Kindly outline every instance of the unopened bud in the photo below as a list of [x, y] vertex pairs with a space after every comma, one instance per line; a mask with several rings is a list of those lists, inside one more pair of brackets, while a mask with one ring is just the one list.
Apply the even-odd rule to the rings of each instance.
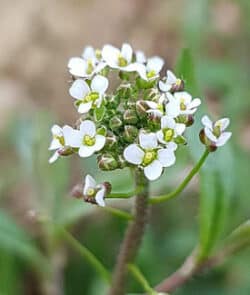
[[112, 118], [111, 119], [109, 123], [109, 125], [112, 130], [119, 129], [123, 124], [122, 120], [117, 116], [116, 116]]
[[118, 158], [118, 167], [121, 169], [125, 168], [127, 166], [127, 162], [126, 161], [122, 155], [119, 155]]
[[105, 136], [107, 135], [107, 128], [104, 126], [102, 126], [97, 129], [97, 134]]
[[126, 141], [130, 142], [131, 144], [137, 136], [138, 134], [138, 130], [135, 126], [131, 125], [125, 125], [124, 128], [124, 134], [123, 134]]
[[102, 170], [106, 171], [110, 171], [116, 169], [118, 166], [118, 164], [114, 157], [110, 154], [106, 153], [107, 154], [104, 154], [99, 157], [98, 158], [98, 167]]
[[105, 182], [101, 184], [105, 187], [106, 193], [106, 195], [110, 193], [112, 189], [112, 187], [111, 183], [107, 182]]
[[186, 139], [182, 136], [177, 136], [174, 140], [176, 144], [179, 144], [186, 145], [187, 143]]
[[206, 145], [209, 151], [212, 152], [216, 151], [217, 147], [214, 143], [209, 140], [205, 134], [204, 128], [200, 131], [199, 135], [200, 141], [205, 145]]
[[170, 91], [173, 92], [183, 91], [185, 86], [184, 80], [178, 79], [177, 78], [177, 82], [173, 84]]
[[147, 110], [149, 110], [149, 107], [146, 101], [142, 100], [140, 100], [136, 102], [136, 110], [138, 115], [141, 116], [146, 116], [147, 114]]
[[60, 148], [58, 151], [58, 154], [61, 156], [68, 156], [74, 153], [74, 150], [70, 147], [62, 147], [64, 148]]
[[109, 149], [112, 149], [117, 143], [117, 137], [112, 133], [114, 132], [108, 131], [106, 137], [106, 142], [105, 146]]
[[128, 110], [125, 111], [123, 115], [123, 120], [124, 118], [125, 123], [134, 124], [136, 124], [138, 120], [138, 118], [136, 112], [136, 111], [128, 109]]
[[193, 115], [181, 115], [177, 117], [177, 122], [180, 123], [184, 124], [188, 127], [192, 125], [193, 125], [194, 121], [194, 119]]
[[79, 199], [83, 197], [83, 186], [82, 184], [78, 184], [74, 186], [71, 191], [70, 195], [75, 198]]
[[161, 118], [158, 114], [154, 112], [150, 112], [148, 115], [149, 120], [153, 123], [157, 125], [158, 124], [160, 124], [161, 120]]

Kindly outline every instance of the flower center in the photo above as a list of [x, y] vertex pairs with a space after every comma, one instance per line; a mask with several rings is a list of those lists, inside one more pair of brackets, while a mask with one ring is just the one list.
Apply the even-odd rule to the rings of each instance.
[[187, 108], [185, 104], [185, 100], [186, 99], [182, 98], [180, 100], [180, 109], [183, 111], [185, 111]]
[[157, 156], [156, 151], [152, 150], [147, 150], [149, 151], [146, 151], [144, 156], [142, 164], [145, 166], [149, 165], [150, 164], [155, 160]]
[[163, 104], [158, 104], [157, 107], [157, 109], [161, 111], [163, 114], [164, 109], [163, 108]]
[[88, 188], [87, 192], [87, 196], [92, 197], [94, 197], [95, 193], [95, 189], [93, 188]]
[[93, 146], [94, 145], [96, 140], [95, 137], [92, 137], [88, 135], [85, 135], [83, 139], [83, 144], [89, 146]]
[[215, 126], [214, 126], [213, 130], [213, 134], [218, 138], [221, 134], [221, 126], [219, 125]]
[[152, 70], [147, 73], [147, 78], [151, 78], [155, 77], [156, 73], [154, 70]]
[[97, 92], [90, 92], [89, 94], [84, 97], [83, 102], [87, 103], [89, 102], [93, 102], [99, 98], [99, 93]]
[[65, 145], [65, 141], [63, 136], [54, 135], [55, 136], [53, 136], [55, 140], [56, 138], [63, 147]]
[[163, 131], [164, 136], [164, 140], [167, 142], [171, 141], [174, 135], [174, 130], [169, 128], [165, 129]]
[[118, 66], [123, 67], [127, 66], [128, 63], [126, 59], [120, 54], [118, 56]]
[[93, 64], [90, 58], [88, 61], [87, 59], [87, 67], [86, 72], [88, 75], [92, 74], [92, 73], [94, 69], [94, 68]]
[[97, 49], [95, 51], [95, 55], [98, 60], [99, 60], [103, 57], [102, 56], [101, 50]]

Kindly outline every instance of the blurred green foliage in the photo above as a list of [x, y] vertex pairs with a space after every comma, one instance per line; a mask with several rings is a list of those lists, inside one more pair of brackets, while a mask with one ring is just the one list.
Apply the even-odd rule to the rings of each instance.
[[[152, 285], [156, 284], [177, 268], [191, 251], [196, 243], [200, 240], [204, 254], [214, 251], [221, 240], [236, 227], [250, 217], [249, 205], [250, 197], [249, 165], [250, 161], [249, 151], [242, 146], [243, 128], [247, 124], [250, 133], [249, 119], [250, 105], [249, 89], [250, 77], [249, 57], [250, 41], [250, 2], [246, 0], [235, 1], [239, 7], [242, 15], [241, 30], [236, 35], [226, 36], [215, 32], [210, 16], [213, 1], [203, 0], [189, 0], [185, 6], [181, 31], [185, 47], [190, 48], [183, 51], [178, 60], [176, 70], [186, 81], [187, 87], [196, 96], [202, 96], [204, 107], [197, 116], [194, 128], [189, 135], [189, 146], [179, 150], [177, 164], [166, 172], [160, 180], [153, 183], [151, 189], [153, 195], [172, 190], [185, 174], [184, 168], [198, 159], [203, 148], [198, 139], [200, 125], [199, 120], [206, 110], [206, 93], [215, 93], [216, 104], [220, 106], [220, 113], [231, 118], [233, 135], [231, 143], [212, 155], [202, 170], [200, 181], [201, 199], [197, 189], [194, 185], [185, 190], [180, 197], [168, 203], [153, 207], [149, 225], [137, 263]], [[112, 182], [114, 192], [130, 191], [132, 187], [132, 177], [127, 170], [105, 174], [97, 171], [94, 157], [83, 161], [80, 166], [74, 159], [60, 159], [56, 164], [49, 166], [48, 160], [49, 129], [54, 116], [43, 111], [28, 115], [17, 114], [1, 137], [1, 151], [8, 156], [1, 158], [0, 183], [0, 200], [2, 209], [0, 211], [0, 295], [29, 294], [45, 294], [46, 287], [40, 282], [47, 282], [60, 288], [68, 295], [81, 293], [90, 295], [103, 294], [106, 287], [103, 282], [86, 262], [70, 249], [58, 231], [58, 227], [68, 227], [79, 240], [96, 254], [109, 269], [113, 267], [118, 247], [123, 235], [126, 223], [91, 205], [70, 198], [69, 193], [72, 186], [83, 179], [82, 170]], [[250, 295], [249, 249], [215, 270], [197, 276], [174, 294], [233, 295]], [[212, 42], [218, 42], [223, 48], [223, 54], [212, 56], [209, 51]], [[115, 201], [111, 204], [127, 209], [132, 204], [128, 201]], [[131, 278], [130, 290], [141, 292], [141, 286]], [[26, 214], [18, 215], [19, 204], [24, 206]], [[60, 273], [63, 279], [58, 281], [55, 273]], [[58, 256], [63, 263], [54, 263]], [[13, 200], [11, 204], [8, 196], [14, 196]]]

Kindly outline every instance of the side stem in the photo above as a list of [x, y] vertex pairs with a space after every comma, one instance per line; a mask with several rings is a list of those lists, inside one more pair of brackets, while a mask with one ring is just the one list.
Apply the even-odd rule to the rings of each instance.
[[142, 188], [136, 197], [134, 211], [135, 209], [134, 217], [133, 221], [129, 225], [125, 234], [124, 240], [121, 245], [113, 275], [112, 283], [109, 295], [124, 295], [127, 275], [127, 265], [133, 262], [136, 256], [140, 246], [144, 232], [147, 221], [148, 209], [148, 198], [149, 184], [142, 171], [136, 170], [135, 173], [136, 187]]

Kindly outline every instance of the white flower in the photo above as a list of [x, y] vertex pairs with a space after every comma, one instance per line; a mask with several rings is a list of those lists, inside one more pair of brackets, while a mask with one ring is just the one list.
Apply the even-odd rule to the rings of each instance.
[[162, 92], [166, 92], [170, 91], [173, 86], [175, 86], [180, 87], [182, 83], [182, 80], [176, 77], [172, 71], [168, 70], [167, 69], [166, 76], [166, 81], [159, 81], [159, 88]]
[[145, 100], [147, 101], [145, 101], [149, 107], [149, 110], [148, 108], [147, 113], [155, 115], [159, 117], [161, 117], [164, 113], [164, 104], [166, 99], [164, 95], [161, 95], [158, 101], [159, 102], [151, 101]]
[[68, 63], [69, 72], [74, 76], [85, 78], [90, 78], [95, 74], [100, 72], [106, 65], [104, 62], [100, 61], [100, 54], [97, 54], [93, 47], [89, 46], [86, 46], [82, 54], [82, 58], [80, 57], [76, 57], [70, 58], [69, 62]]
[[131, 45], [124, 43], [121, 48], [121, 50], [111, 45], [105, 45], [102, 50], [102, 55], [104, 62], [106, 62], [111, 68], [129, 72], [137, 72], [142, 74], [146, 72], [145, 67], [146, 66], [138, 62], [133, 63], [132, 58], [133, 60], [133, 51]]
[[67, 147], [71, 147], [70, 146], [69, 142], [76, 136], [75, 130], [71, 127], [67, 125], [61, 128], [61, 127], [57, 125], [53, 125], [51, 129], [52, 135], [53, 137], [51, 143], [49, 147], [49, 150], [56, 150], [55, 152], [49, 160], [49, 163], [52, 163], [56, 161], [60, 155], [60, 150], [62, 150]]
[[158, 148], [157, 137], [155, 133], [148, 133], [148, 134], [141, 132], [139, 136], [139, 144], [132, 144], [125, 148], [123, 155], [126, 161], [132, 164], [137, 165], [144, 170], [145, 176], [150, 180], [155, 180], [161, 176], [164, 167], [168, 167], [174, 164], [176, 159], [174, 152], [177, 146], [171, 144], [166, 148]]
[[181, 136], [185, 130], [186, 126], [185, 124], [178, 123], [177, 124], [173, 118], [167, 116], [163, 116], [161, 119], [161, 130], [157, 132], [157, 137], [159, 141], [160, 142], [164, 144], [168, 144], [174, 140], [177, 136]]
[[83, 194], [85, 198], [89, 201], [94, 198], [96, 203], [100, 206], [104, 207], [105, 205], [104, 199], [106, 194], [106, 189], [104, 185], [102, 184], [97, 184], [94, 178], [90, 175], [86, 175], [85, 180], [85, 184], [83, 190]]
[[79, 152], [80, 157], [88, 157], [92, 155], [96, 152], [100, 150], [104, 147], [106, 140], [105, 136], [97, 134], [96, 131], [96, 127], [95, 125], [92, 121], [88, 120], [84, 120], [80, 125], [80, 130], [76, 130], [77, 132], [77, 136], [71, 137], [69, 143], [71, 147], [75, 148], [79, 148], [78, 154]]
[[96, 75], [91, 82], [90, 87], [89, 86], [84, 80], [80, 79], [75, 80], [69, 90], [70, 95], [77, 100], [76, 104], [77, 104], [79, 113], [87, 113], [93, 106], [100, 107], [104, 94], [107, 89], [109, 84], [108, 79], [100, 75]]
[[215, 122], [212, 122], [206, 115], [202, 117], [202, 124], [205, 126], [204, 131], [207, 138], [217, 147], [223, 146], [230, 138], [232, 134], [231, 132], [226, 132], [224, 131], [228, 126], [230, 122], [231, 121], [227, 118], [224, 118], [219, 120]]
[[[171, 113], [174, 113], [180, 115], [191, 115], [195, 113], [197, 109], [197, 107], [201, 104], [201, 100], [198, 98], [196, 98], [192, 100], [192, 96], [189, 93], [185, 92], [175, 92], [173, 95], [169, 93], [166, 94], [169, 102], [169, 106]], [[174, 116], [171, 114], [166, 114], [173, 117], [176, 117], [176, 115]]]

